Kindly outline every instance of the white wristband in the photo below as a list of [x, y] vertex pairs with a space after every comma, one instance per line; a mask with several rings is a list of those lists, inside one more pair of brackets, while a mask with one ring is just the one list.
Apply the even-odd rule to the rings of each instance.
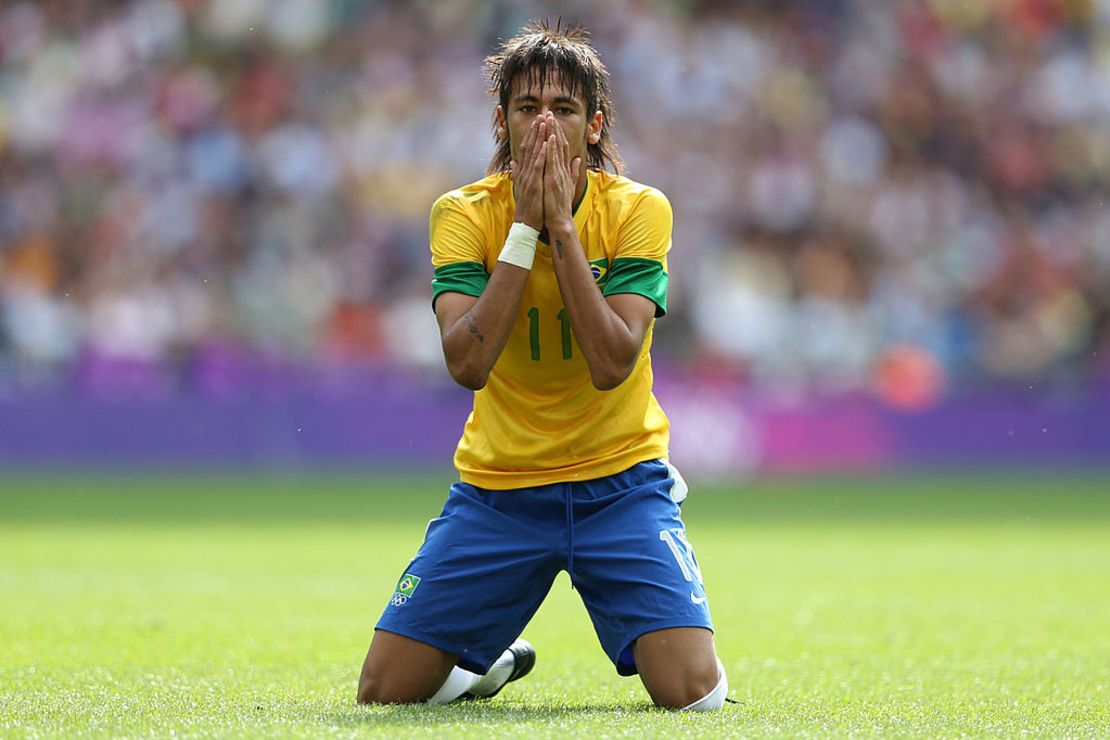
[[510, 229], [504, 245], [497, 260], [508, 263], [528, 270], [532, 269], [536, 248], [536, 243], [540, 232], [522, 222], [514, 222]]

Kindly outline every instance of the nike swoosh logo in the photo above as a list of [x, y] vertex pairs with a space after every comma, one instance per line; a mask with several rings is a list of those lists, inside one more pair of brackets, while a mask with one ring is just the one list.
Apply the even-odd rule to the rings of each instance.
[[701, 605], [707, 601], [707, 597], [704, 596], [700, 597], [696, 596], [694, 592], [690, 592], [690, 598], [691, 602], [696, 605]]

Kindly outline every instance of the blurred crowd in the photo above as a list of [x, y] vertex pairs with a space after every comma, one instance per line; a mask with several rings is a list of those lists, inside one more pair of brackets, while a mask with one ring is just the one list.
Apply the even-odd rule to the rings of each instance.
[[306, 366], [402, 366], [445, 381], [430, 301], [427, 214], [436, 195], [482, 176], [494, 144], [481, 58], [530, 18], [558, 15], [587, 25], [612, 74], [616, 108], [615, 137], [632, 177], [663, 189], [675, 210], [670, 316], [657, 326], [656, 363], [679, 371], [741, 379], [755, 388], [786, 393], [873, 390], [895, 403], [914, 407], [952, 389], [1043, 383], [1082, 385], [1110, 373], [1110, 0], [675, 1], [543, 2], [335, 0], [18, 0], [0, 5], [0, 388], [135, 372], [187, 384], [217, 357], [260, 358]]

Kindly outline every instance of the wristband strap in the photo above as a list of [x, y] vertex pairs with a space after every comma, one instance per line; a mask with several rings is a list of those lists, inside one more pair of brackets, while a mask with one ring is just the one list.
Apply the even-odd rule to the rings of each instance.
[[527, 270], [531, 270], [536, 252], [536, 243], [540, 232], [521, 222], [514, 222], [510, 229], [504, 245], [497, 260], [514, 265]]

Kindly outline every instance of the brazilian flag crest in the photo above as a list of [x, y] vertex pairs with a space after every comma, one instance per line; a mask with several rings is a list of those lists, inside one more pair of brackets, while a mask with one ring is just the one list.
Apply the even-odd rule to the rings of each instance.
[[609, 260], [604, 258], [597, 260], [593, 260], [589, 262], [592, 275], [595, 281], [599, 286], [604, 287], [608, 280]]
[[390, 601], [391, 605], [396, 606], [403, 606], [413, 594], [421, 581], [421, 578], [409, 573], [407, 573], [402, 576], [397, 585], [394, 593]]
[[406, 597], [411, 597], [421, 581], [421, 577], [406, 573], [400, 580], [396, 588], [396, 593]]

